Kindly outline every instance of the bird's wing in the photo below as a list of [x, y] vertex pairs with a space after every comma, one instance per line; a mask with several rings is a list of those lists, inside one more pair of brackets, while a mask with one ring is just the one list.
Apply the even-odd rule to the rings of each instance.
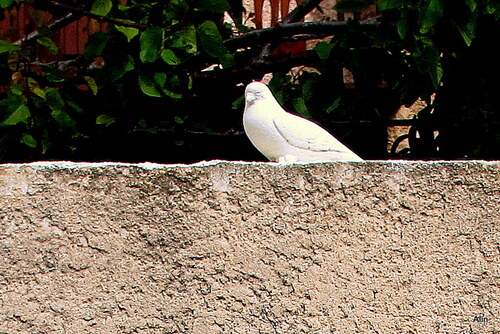
[[281, 136], [291, 145], [298, 148], [312, 151], [325, 152], [329, 151], [342, 153], [350, 150], [346, 147], [329, 133], [318, 125], [304, 118], [288, 113], [279, 113], [273, 120], [274, 125]]

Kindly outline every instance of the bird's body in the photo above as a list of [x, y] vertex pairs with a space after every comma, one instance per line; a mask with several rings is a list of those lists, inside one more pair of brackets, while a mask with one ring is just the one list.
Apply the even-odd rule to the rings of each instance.
[[245, 131], [250, 140], [259, 151], [270, 160], [282, 163], [305, 162], [357, 161], [364, 161], [325, 130], [316, 124], [299, 116], [288, 113], [280, 106], [267, 86], [260, 82], [253, 82], [246, 86], [245, 95], [246, 103], [243, 118], [243, 123]]

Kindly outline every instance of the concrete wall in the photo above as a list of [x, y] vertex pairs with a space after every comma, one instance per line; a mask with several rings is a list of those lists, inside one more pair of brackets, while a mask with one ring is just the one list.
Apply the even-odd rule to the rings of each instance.
[[0, 333], [397, 333], [499, 333], [500, 287], [500, 164], [481, 162], [438, 163], [345, 163], [286, 166], [221, 162], [195, 166], [56, 164], [0, 165]]

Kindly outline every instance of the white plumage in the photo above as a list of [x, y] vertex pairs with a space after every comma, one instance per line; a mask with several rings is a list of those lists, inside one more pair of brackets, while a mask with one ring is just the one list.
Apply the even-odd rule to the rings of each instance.
[[316, 124], [304, 118], [286, 112], [279, 104], [268, 87], [262, 82], [253, 82], [246, 86], [245, 96], [246, 103], [243, 118], [243, 123], [245, 131], [250, 140], [259, 151], [270, 160], [282, 163], [305, 162], [357, 161], [364, 161], [325, 130]]

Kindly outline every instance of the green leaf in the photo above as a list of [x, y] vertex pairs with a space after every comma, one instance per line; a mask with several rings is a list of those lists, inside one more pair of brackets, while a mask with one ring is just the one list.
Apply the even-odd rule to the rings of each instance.
[[84, 109], [80, 106], [73, 100], [69, 98], [67, 98], [65, 102], [66, 102], [67, 106], [73, 110], [81, 114], [83, 114], [85, 113]]
[[74, 120], [69, 114], [62, 110], [55, 110], [51, 112], [51, 116], [55, 119], [57, 123], [63, 127], [68, 128], [73, 128], [76, 126], [76, 122]]
[[56, 68], [49, 68], [51, 67], [47, 68], [45, 73], [45, 77], [49, 82], [54, 83], [60, 83], [65, 81], [65, 79], [61, 77], [61, 73], [58, 73], [60, 72], [54, 69]]
[[93, 95], [97, 95], [98, 91], [98, 87], [95, 81], [92, 77], [88, 76], [83, 76], [83, 77], [87, 84], [90, 90], [92, 91]]
[[[127, 26], [121, 26], [118, 24], [116, 24], [115, 27], [118, 31], [124, 34], [128, 41], [129, 42], [136, 36], [139, 34], [139, 29]], [[128, 20], [120, 20], [123, 21], [125, 23], [135, 23], [135, 22]]]
[[3, 99], [0, 99], [0, 120], [5, 119], [9, 116], [18, 108], [22, 105], [24, 100], [25, 100], [22, 96], [16, 95], [12, 95], [8, 97]]
[[29, 109], [26, 105], [20, 105], [5, 121], [1, 123], [1, 125], [8, 126], [15, 125], [22, 122], [25, 122], [30, 116], [31, 115]]
[[234, 55], [228, 52], [220, 57], [219, 59], [224, 69], [232, 66], [234, 65]]
[[22, 49], [20, 45], [19, 45], [2, 40], [0, 40], [0, 54], [3, 53], [15, 51], [19, 51]]
[[9, 87], [12, 94], [20, 96], [24, 94], [25, 87], [18, 82], [16, 83], [14, 83]]
[[123, 57], [117, 57], [114, 62], [110, 63], [109, 66], [109, 70], [111, 74], [111, 77], [113, 81], [118, 80], [123, 77], [126, 73], [134, 69], [135, 67], [134, 58], [130, 55], [126, 54], [128, 55], [123, 55]]
[[54, 145], [49, 137], [49, 134], [47, 130], [46, 129], [43, 131], [41, 143], [42, 149], [42, 154], [46, 154], [49, 149]]
[[211, 21], [205, 21], [198, 27], [197, 31], [200, 41], [202, 48], [211, 56], [219, 59], [224, 64], [230, 65], [232, 59], [228, 58], [231, 57], [224, 43], [221, 35], [215, 23]]
[[435, 72], [431, 73], [431, 78], [433, 82], [435, 88], [437, 88], [441, 82], [442, 77], [444, 72], [443, 67], [441, 63], [437, 63], [434, 69], [434, 71]]
[[113, 5], [112, 0], [96, 0], [93, 4], [91, 9], [91, 13], [96, 15], [105, 16], [111, 11]]
[[427, 8], [423, 12], [420, 21], [421, 21], [420, 28], [420, 34], [424, 34], [430, 31], [441, 17], [443, 15], [443, 11], [444, 7], [443, 0], [428, 0]]
[[475, 12], [477, 8], [477, 1], [475, 0], [465, 0], [466, 5], [468, 6], [471, 12]]
[[327, 42], [321, 41], [319, 42], [318, 42], [315, 48], [315, 50], [321, 60], [327, 60], [329, 57], [330, 53], [333, 48], [333, 44]]
[[59, 50], [59, 48], [51, 38], [47, 37], [41, 37], [36, 40], [38, 44], [39, 44], [45, 47], [48, 51], [50, 53], [53, 55], [54, 55], [58, 54]]
[[24, 133], [21, 138], [20, 142], [32, 148], [34, 148], [38, 146], [36, 139], [31, 135]]
[[305, 101], [309, 101], [312, 99], [315, 89], [315, 80], [311, 79], [309, 79], [303, 84], [302, 85], [302, 97], [303, 97]]
[[33, 93], [43, 99], [45, 99], [45, 91], [39, 87], [33, 87], [32, 90]]
[[421, 73], [426, 73], [436, 89], [439, 85], [443, 74], [443, 70], [441, 62], [440, 52], [429, 38], [422, 37], [417, 40], [419, 43], [419, 50], [413, 54], [418, 66]]
[[154, 62], [160, 57], [163, 44], [163, 30], [159, 28], [149, 28], [143, 32], [140, 37], [140, 58], [142, 62], [147, 63]]
[[[470, 18], [466, 24], [460, 25], [459, 23], [458, 27], [457, 27], [463, 39], [467, 46], [471, 46], [472, 42], [476, 35], [476, 25], [477, 21], [478, 13], [471, 8], [472, 13]], [[470, 6], [475, 8], [475, 7], [472, 3]]]
[[403, 0], [378, 0], [377, 6], [379, 11], [385, 11], [389, 10], [398, 9], [402, 8], [403, 4]]
[[168, 89], [164, 88], [163, 91], [163, 93], [167, 96], [171, 98], [178, 99], [182, 98], [182, 94], [174, 92]]
[[338, 11], [341, 12], [356, 12], [365, 9], [374, 3], [374, 0], [339, 0], [333, 8]]
[[167, 6], [165, 15], [165, 19], [170, 21], [180, 17], [184, 17], [187, 12], [189, 9], [189, 5], [186, 1], [182, 0], [170, 0]]
[[161, 57], [165, 63], [166, 63], [169, 65], [177, 65], [181, 63], [181, 59], [179, 59], [173, 51], [169, 49], [163, 49], [161, 53]]
[[116, 122], [115, 118], [111, 117], [107, 115], [99, 115], [96, 119], [96, 124], [99, 125], [103, 125], [108, 126]]
[[48, 105], [52, 111], [61, 111], [65, 109], [65, 103], [58, 90], [50, 87], [45, 89], [46, 99]]
[[174, 33], [171, 38], [171, 43], [172, 47], [183, 50], [188, 53], [197, 53], [197, 39], [196, 30], [193, 26], [189, 26], [184, 29], [180, 31]]
[[400, 19], [396, 24], [398, 34], [400, 38], [404, 40], [408, 36], [409, 30], [409, 21], [406, 19]]
[[13, 0], [0, 0], [0, 8], [5, 9], [5, 8], [9, 8], [12, 4], [15, 1]]
[[154, 81], [161, 89], [165, 85], [166, 79], [167, 77], [165, 73], [161, 72], [158, 72], [154, 74], [153, 79], [154, 77]]
[[310, 119], [311, 118], [311, 114], [310, 114], [303, 98], [301, 97], [297, 98], [292, 99], [292, 103], [296, 112], [302, 116]]
[[232, 110], [242, 110], [244, 108], [245, 104], [245, 99], [244, 95], [242, 95], [232, 102]]
[[341, 106], [342, 102], [342, 101], [341, 97], [339, 97], [326, 109], [326, 113], [329, 114], [336, 110]]
[[[162, 72], [157, 72], [152, 75], [148, 73], [141, 73], [139, 76], [139, 85], [144, 94], [154, 97], [162, 97], [167, 96], [176, 99], [182, 98], [182, 94], [178, 93], [166, 88], [165, 85], [167, 81], [167, 75]], [[173, 83], [174, 79], [172, 76], [169, 80], [170, 84], [176, 86]]]
[[473, 38], [474, 40], [475, 34], [475, 26], [473, 27], [469, 27], [469, 25], [465, 26], [458, 26], [458, 29], [463, 39], [467, 46], [470, 46], [472, 43]]
[[103, 51], [106, 46], [109, 39], [109, 34], [104, 32], [96, 32], [89, 36], [89, 39], [85, 46], [84, 54], [85, 58], [89, 59], [93, 59], [101, 55]]
[[28, 86], [31, 92], [36, 95], [43, 99], [47, 98], [46, 97], [45, 91], [39, 87], [39, 83], [34, 79], [32, 78], [28, 78], [27, 83], [28, 81]]
[[201, 0], [200, 2], [200, 6], [202, 10], [210, 12], [221, 13], [230, 9], [231, 8], [229, 2], [225, 0]]
[[500, 18], [500, 2], [499, 2], [496, 0], [491, 0], [486, 4], [486, 8], [484, 9], [485, 13], [489, 15], [493, 15], [493, 16], [495, 20], [499, 20]]
[[139, 86], [144, 94], [155, 97], [162, 97], [161, 87], [158, 87], [158, 84], [155, 79], [161, 80], [162, 78], [160, 77], [156, 78], [148, 73], [141, 73], [138, 78], [139, 82]]

